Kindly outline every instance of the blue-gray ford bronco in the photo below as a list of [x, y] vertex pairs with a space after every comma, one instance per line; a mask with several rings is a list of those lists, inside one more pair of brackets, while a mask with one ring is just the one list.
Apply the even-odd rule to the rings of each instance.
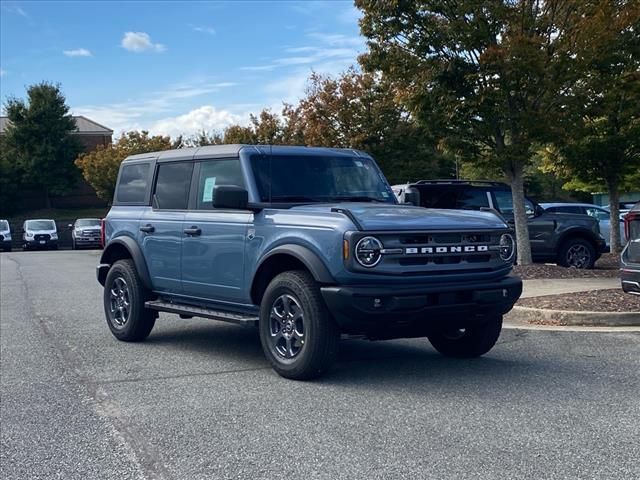
[[456, 357], [477, 357], [491, 350], [500, 335], [503, 315], [510, 310], [521, 294], [522, 280], [510, 275], [515, 254], [514, 240], [502, 218], [491, 212], [440, 210], [399, 204], [373, 157], [357, 150], [274, 146], [221, 145], [134, 155], [123, 161], [118, 176], [113, 205], [103, 223], [104, 251], [97, 269], [98, 280], [104, 287], [104, 308], [109, 329], [119, 341], [141, 341], [149, 335], [160, 312], [177, 313], [181, 318], [202, 317], [258, 327], [264, 353], [277, 373], [291, 379], [308, 379], [324, 373], [335, 359], [341, 334], [374, 339], [426, 337], [441, 354]]

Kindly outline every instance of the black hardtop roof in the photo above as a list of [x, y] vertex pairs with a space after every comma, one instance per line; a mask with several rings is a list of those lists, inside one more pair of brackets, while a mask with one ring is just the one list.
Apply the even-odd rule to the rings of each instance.
[[148, 160], [155, 159], [160, 162], [184, 160], [193, 160], [209, 158], [222, 158], [237, 157], [242, 149], [253, 149], [256, 153], [265, 154], [288, 155], [319, 155], [331, 153], [332, 155], [359, 156], [368, 156], [368, 154], [352, 149], [317, 147], [272, 145], [261, 145], [232, 144], [228, 145], [213, 145], [200, 147], [188, 148], [145, 153], [129, 156], [124, 161]]

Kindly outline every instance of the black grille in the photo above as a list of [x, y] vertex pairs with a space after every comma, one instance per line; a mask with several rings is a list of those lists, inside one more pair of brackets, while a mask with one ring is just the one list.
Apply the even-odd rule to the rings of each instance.
[[434, 234], [418, 234], [404, 235], [399, 237], [400, 243], [404, 245], [431, 244], [445, 244], [449, 245], [460, 244], [465, 244], [488, 243], [491, 241], [491, 236], [487, 234], [477, 233], [438, 233]]
[[48, 234], [36, 234], [33, 238], [37, 241], [46, 241], [50, 240], [51, 236]]

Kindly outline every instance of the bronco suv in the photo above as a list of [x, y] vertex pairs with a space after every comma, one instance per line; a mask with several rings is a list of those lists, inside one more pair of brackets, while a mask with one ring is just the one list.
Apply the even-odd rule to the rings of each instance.
[[500, 335], [503, 314], [509, 311], [522, 293], [521, 279], [510, 276], [515, 246], [507, 224], [492, 212], [432, 210], [399, 204], [373, 158], [355, 150], [296, 147], [224, 145], [135, 155], [126, 159], [120, 167], [113, 206], [103, 223], [104, 251], [97, 269], [97, 279], [104, 287], [104, 308], [109, 329], [121, 341], [141, 341], [150, 334], [159, 312], [175, 313], [184, 318], [198, 316], [258, 327], [264, 353], [276, 372], [287, 378], [306, 379], [324, 373], [335, 357], [341, 333], [376, 339], [426, 336], [441, 354], [457, 357], [475, 357], [490, 351]]

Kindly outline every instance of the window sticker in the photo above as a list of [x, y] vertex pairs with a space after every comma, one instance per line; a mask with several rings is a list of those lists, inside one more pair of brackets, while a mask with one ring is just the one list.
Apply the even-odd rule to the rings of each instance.
[[213, 193], [216, 181], [216, 177], [208, 177], [205, 181], [203, 195], [202, 202], [209, 202], [213, 201]]

